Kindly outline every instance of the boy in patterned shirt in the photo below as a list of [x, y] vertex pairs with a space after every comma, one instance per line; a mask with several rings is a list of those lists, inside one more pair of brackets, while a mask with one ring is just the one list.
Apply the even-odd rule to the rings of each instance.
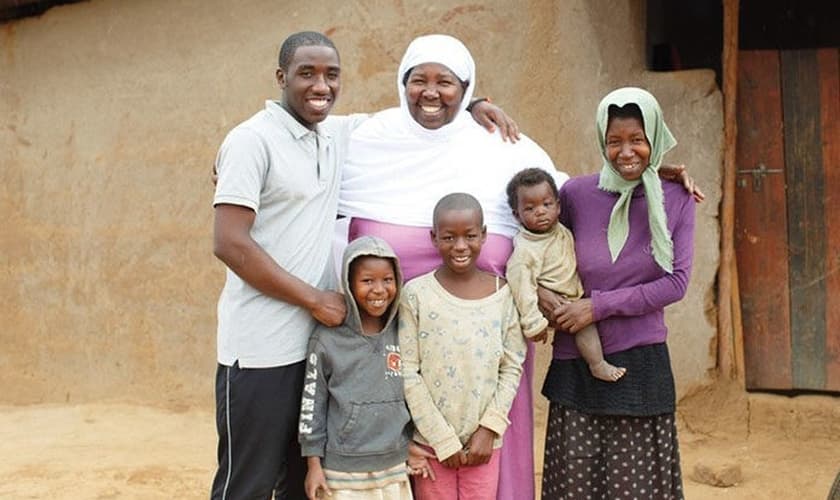
[[433, 272], [417, 277], [406, 285], [400, 307], [399, 336], [402, 353], [405, 396], [415, 427], [414, 440], [434, 451], [436, 458], [429, 461], [437, 480], [415, 478], [415, 493], [419, 499], [495, 499], [499, 472], [499, 451], [504, 433], [509, 423], [508, 414], [519, 383], [526, 346], [511, 293], [503, 278], [478, 270], [476, 262], [486, 235], [481, 206], [475, 198], [466, 193], [454, 193], [441, 198], [434, 210], [431, 236], [444, 264]]

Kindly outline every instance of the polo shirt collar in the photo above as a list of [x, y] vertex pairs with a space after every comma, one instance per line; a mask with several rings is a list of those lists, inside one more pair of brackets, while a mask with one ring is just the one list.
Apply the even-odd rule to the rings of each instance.
[[270, 100], [265, 100], [266, 111], [294, 136], [293, 137], [298, 140], [307, 135], [314, 132], [320, 137], [329, 138], [329, 134], [325, 133], [317, 123], [315, 130], [311, 130], [304, 126], [282, 106], [278, 101]]

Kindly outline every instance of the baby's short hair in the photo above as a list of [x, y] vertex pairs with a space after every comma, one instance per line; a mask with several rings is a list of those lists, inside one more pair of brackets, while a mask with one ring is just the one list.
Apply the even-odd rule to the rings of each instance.
[[518, 201], [518, 191], [519, 187], [525, 186], [529, 187], [538, 185], [544, 182], [548, 183], [552, 191], [556, 195], [558, 191], [554, 178], [547, 172], [539, 168], [527, 168], [516, 173], [506, 187], [507, 200], [509, 205], [512, 210], [516, 210]]
[[467, 193], [450, 193], [441, 198], [434, 207], [433, 216], [433, 228], [437, 228], [438, 222], [441, 215], [444, 212], [456, 210], [472, 210], [478, 213], [480, 221], [480, 225], [484, 226], [483, 211], [480, 202], [473, 196]]

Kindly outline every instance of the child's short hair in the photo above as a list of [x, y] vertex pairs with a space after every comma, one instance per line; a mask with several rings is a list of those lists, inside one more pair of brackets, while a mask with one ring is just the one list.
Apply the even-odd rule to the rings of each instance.
[[551, 189], [556, 195], [558, 191], [554, 178], [547, 172], [539, 168], [527, 168], [515, 174], [506, 187], [507, 200], [509, 205], [512, 210], [516, 210], [518, 201], [518, 188], [522, 186], [535, 186], [544, 182], [548, 183]]
[[441, 198], [434, 207], [433, 216], [433, 228], [436, 229], [440, 216], [443, 212], [457, 210], [472, 210], [477, 212], [479, 216], [481, 226], [484, 226], [483, 211], [480, 202], [474, 197], [467, 193], [451, 193]]

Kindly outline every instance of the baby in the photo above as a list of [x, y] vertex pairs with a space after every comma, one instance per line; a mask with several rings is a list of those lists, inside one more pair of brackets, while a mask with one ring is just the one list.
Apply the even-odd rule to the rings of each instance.
[[[549, 173], [536, 167], [519, 171], [507, 185], [508, 201], [514, 215], [521, 225], [519, 233], [514, 237], [514, 250], [507, 264], [507, 278], [520, 314], [523, 335], [532, 340], [545, 340], [547, 336], [548, 322], [539, 311], [537, 290], [538, 285], [561, 294], [571, 300], [578, 300], [583, 294], [583, 288], [576, 270], [575, 246], [572, 233], [558, 221], [560, 210], [556, 183]], [[574, 335], [576, 345], [594, 377], [604, 381], [615, 382], [625, 374], [625, 368], [613, 366], [604, 359], [601, 343], [596, 327], [593, 323]]]

